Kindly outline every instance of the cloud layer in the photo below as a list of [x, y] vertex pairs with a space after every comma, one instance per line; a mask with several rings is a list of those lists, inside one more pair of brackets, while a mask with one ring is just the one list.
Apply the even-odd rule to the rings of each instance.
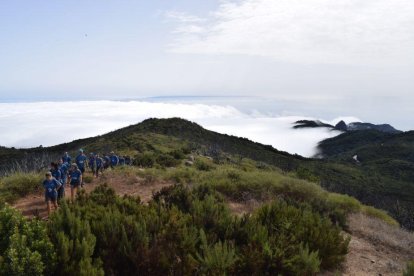
[[[116, 129], [140, 122], [145, 119], [153, 117], [160, 118], [179, 117], [194, 121], [206, 128], [215, 131], [247, 138], [265, 144], [271, 145], [278, 149], [306, 156], [312, 156], [315, 152], [315, 147], [319, 141], [339, 134], [339, 132], [322, 129], [308, 129], [296, 130], [292, 129], [292, 122], [301, 119], [315, 119], [296, 116], [286, 116], [282, 117], [266, 116], [259, 113], [248, 115], [231, 106], [227, 106], [200, 104], [160, 103], [136, 101], [125, 102], [113, 101], [86, 101], [82, 102], [47, 102], [25, 103], [0, 103], [0, 142], [2, 146], [26, 147], [49, 146], [82, 138], [103, 134]], [[348, 118], [348, 121], [357, 120], [356, 118]]]
[[[414, 50], [414, 2], [410, 0], [367, 0], [363, 1], [351, 0], [242, 0], [240, 1], [222, 1], [218, 8], [203, 20], [188, 14], [179, 14], [174, 17], [178, 22], [176, 41], [170, 47], [171, 51], [181, 53], [210, 54], [235, 54], [270, 57], [282, 61], [304, 63], [363, 64], [413, 64]], [[189, 18], [198, 20], [183, 20]]]

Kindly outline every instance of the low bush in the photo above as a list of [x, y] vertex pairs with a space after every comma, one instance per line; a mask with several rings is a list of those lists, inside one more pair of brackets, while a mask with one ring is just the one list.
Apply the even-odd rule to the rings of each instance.
[[214, 167], [213, 163], [211, 160], [210, 162], [207, 160], [199, 158], [197, 158], [194, 164], [197, 169], [201, 171], [209, 171], [213, 169]]
[[155, 162], [155, 155], [151, 152], [144, 152], [143, 154], [139, 154], [135, 156], [133, 161], [133, 165], [142, 167], [146, 167], [150, 168], [154, 166]]
[[377, 209], [373, 207], [369, 206], [363, 206], [362, 208], [362, 212], [367, 215], [371, 217], [377, 218], [391, 225], [398, 226], [399, 226], [399, 223], [385, 212], [385, 211]]
[[410, 261], [412, 262], [407, 263], [407, 265], [403, 273], [403, 276], [414, 276], [414, 261]]
[[38, 220], [27, 220], [17, 211], [10, 207], [6, 206], [0, 210], [0, 275], [54, 275], [56, 264], [56, 253], [53, 245], [47, 234], [46, 224]]
[[42, 183], [45, 177], [41, 174], [35, 173], [14, 173], [14, 174], [4, 177], [0, 179], [0, 197], [5, 201], [10, 203], [21, 197], [23, 197], [31, 193], [42, 191], [43, 189]]
[[49, 231], [58, 253], [58, 270], [61, 275], [77, 274], [99, 275], [104, 272], [110, 275], [147, 274], [156, 275], [186, 275], [190, 274], [219, 275], [231, 274], [248, 275], [282, 274], [287, 275], [313, 275], [321, 269], [336, 267], [342, 261], [347, 251], [348, 240], [341, 235], [340, 229], [314, 211], [307, 205], [294, 206], [284, 201], [275, 202], [260, 208], [250, 216], [246, 215], [240, 218], [232, 215], [223, 199], [211, 186], [200, 185], [191, 190], [183, 185], [177, 185], [163, 189], [154, 196], [154, 200], [148, 205], [143, 205], [138, 198], [116, 196], [113, 190], [105, 186], [100, 186], [90, 194], [81, 193], [76, 204], [70, 205], [63, 204], [59, 211], [53, 214], [49, 226]]
[[156, 163], [165, 168], [170, 167], [174, 167], [180, 164], [180, 160], [175, 159], [174, 157], [168, 154], [165, 154], [161, 153], [156, 156]]
[[86, 183], [92, 183], [94, 178], [93, 176], [89, 175], [84, 175], [83, 177], [83, 181]]

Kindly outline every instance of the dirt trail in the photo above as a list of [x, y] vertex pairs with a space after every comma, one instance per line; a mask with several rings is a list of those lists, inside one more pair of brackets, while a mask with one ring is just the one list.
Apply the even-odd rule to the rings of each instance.
[[[154, 192], [158, 191], [165, 187], [173, 185], [171, 182], [159, 181], [160, 180], [149, 182], [143, 178], [135, 177], [127, 177], [108, 171], [98, 178], [94, 178], [91, 183], [84, 184], [84, 188], [87, 193], [89, 193], [99, 185], [104, 183], [108, 184], [108, 186], [113, 188], [117, 194], [121, 196], [126, 195], [135, 196], [139, 196], [142, 202], [146, 203], [150, 201]], [[13, 206], [17, 209], [21, 211], [24, 216], [31, 217], [37, 216], [43, 218], [47, 218], [47, 214], [46, 205], [44, 201], [44, 196], [43, 192], [38, 194], [32, 194], [18, 200]], [[70, 199], [70, 187], [69, 185], [65, 187], [65, 198]], [[90, 176], [92, 175], [87, 173], [86, 175]]]
[[[326, 276], [341, 275], [353, 276], [384, 275], [401, 275], [406, 263], [410, 260], [414, 259], [414, 234], [406, 232], [398, 228], [392, 227], [377, 219], [370, 218], [360, 214], [354, 214], [349, 217], [349, 233], [351, 240], [349, 247], [349, 252], [342, 267], [335, 271], [321, 273], [320, 275]], [[161, 190], [164, 187], [171, 186], [172, 182], [161, 181], [157, 180], [151, 181], [138, 177], [126, 177], [109, 171], [99, 178], [94, 180], [89, 184], [85, 184], [85, 188], [86, 192], [90, 192], [100, 184], [106, 183], [115, 190], [118, 195], [127, 195], [140, 196], [141, 200], [146, 203], [150, 201], [154, 192]], [[47, 217], [43, 194], [30, 195], [17, 201], [13, 206], [21, 211], [27, 217], [39, 216], [43, 218]], [[229, 201], [229, 207], [234, 214], [240, 215], [246, 213], [250, 213], [262, 204], [255, 201], [240, 203]], [[66, 187], [66, 197], [70, 198], [70, 188]]]

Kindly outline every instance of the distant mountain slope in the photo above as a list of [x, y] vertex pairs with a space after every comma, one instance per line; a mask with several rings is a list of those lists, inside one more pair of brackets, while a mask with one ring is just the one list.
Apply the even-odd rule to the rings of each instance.
[[[379, 207], [391, 211], [396, 217], [400, 216], [400, 221], [412, 228], [414, 225], [414, 217], [413, 213], [414, 201], [414, 131], [407, 132], [403, 133], [393, 134], [372, 130], [366, 130], [364, 131], [350, 132], [344, 133], [336, 137], [322, 141], [319, 145], [320, 154], [325, 160], [341, 166], [345, 166], [353, 171], [351, 174], [355, 176], [354, 185], [350, 182], [344, 186], [344, 182], [350, 181], [345, 178], [341, 179], [336, 185], [332, 180], [330, 189], [347, 193]], [[355, 186], [358, 182], [360, 185]]]
[[[0, 172], [6, 171], [17, 168], [28, 169], [38, 169], [42, 167], [47, 167], [50, 160], [56, 160], [65, 151], [69, 151], [74, 157], [79, 149], [82, 148], [89, 152], [107, 153], [113, 150], [122, 154], [127, 154], [133, 156], [139, 156], [148, 151], [154, 151], [163, 152], [165, 147], [172, 148], [186, 148], [214, 158], [222, 156], [227, 153], [242, 158], [247, 158], [279, 167], [286, 173], [292, 173], [304, 179], [319, 182], [322, 186], [330, 191], [348, 194], [356, 197], [364, 203], [389, 211], [398, 221], [408, 228], [414, 229], [414, 206], [413, 133], [391, 134], [373, 131], [365, 131], [349, 132], [327, 140], [321, 143], [320, 148], [325, 159], [310, 159], [276, 150], [272, 147], [253, 142], [247, 139], [221, 134], [207, 130], [196, 124], [183, 119], [173, 118], [171, 119], [149, 119], [139, 124], [130, 126], [104, 135], [75, 141], [47, 148], [17, 149], [0, 148]], [[351, 157], [356, 154], [360, 157], [362, 163], [358, 164]]]

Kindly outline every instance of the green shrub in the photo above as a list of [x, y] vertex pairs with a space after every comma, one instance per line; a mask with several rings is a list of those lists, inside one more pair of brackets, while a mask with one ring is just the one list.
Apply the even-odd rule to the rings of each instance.
[[102, 264], [99, 258], [94, 260], [93, 255], [96, 243], [96, 237], [92, 234], [88, 221], [82, 220], [78, 215], [76, 211], [78, 208], [75, 204], [72, 211], [67, 204], [63, 203], [60, 207], [59, 211], [53, 214], [50, 219], [49, 228], [50, 235], [57, 252], [58, 262], [56, 273], [58, 275], [103, 275]]
[[56, 264], [56, 256], [55, 249], [48, 236], [45, 223], [35, 219], [30, 221], [25, 218], [17, 211], [7, 206], [0, 210], [0, 275], [53, 275]]
[[174, 150], [168, 153], [170, 155], [175, 159], [178, 160], [183, 160], [185, 158], [185, 154], [182, 149], [178, 149]]
[[86, 183], [92, 183], [94, 178], [93, 176], [89, 175], [84, 175], [83, 177], [83, 181]]
[[385, 212], [385, 211], [377, 209], [373, 207], [364, 205], [362, 208], [362, 212], [367, 215], [373, 217], [377, 218], [391, 225], [398, 226], [399, 226], [399, 223]]
[[414, 261], [410, 261], [412, 262], [408, 262], [405, 269], [403, 273], [403, 276], [414, 276]]
[[347, 213], [351, 213], [358, 212], [360, 211], [362, 206], [360, 202], [354, 198], [347, 195], [345, 195], [334, 193], [329, 193], [327, 199], [328, 204], [334, 208], [339, 208]]
[[134, 158], [133, 163], [135, 166], [146, 167], [150, 168], [154, 166], [155, 162], [155, 155], [151, 152], [145, 152], [142, 154], [136, 155]]
[[10, 203], [21, 197], [23, 197], [31, 193], [39, 192], [43, 190], [42, 183], [44, 178], [41, 174], [35, 173], [16, 173], [9, 176], [0, 179], [0, 194], [2, 198], [6, 201]]
[[213, 162], [207, 162], [209, 161], [199, 158], [198, 157], [194, 164], [197, 169], [201, 171], [209, 171], [213, 169], [214, 167], [212, 163]]
[[227, 244], [226, 240], [223, 244], [221, 241], [218, 242], [213, 245], [209, 245], [205, 233], [201, 228], [200, 232], [201, 252], [196, 254], [198, 263], [200, 267], [199, 270], [202, 274], [215, 275], [226, 275], [226, 271], [227, 272], [232, 269], [233, 266], [237, 260], [236, 252], [233, 244]]
[[168, 167], [174, 167], [181, 163], [176, 159], [175, 158], [168, 154], [161, 154], [163, 153], [159, 154], [158, 155], [156, 158], [156, 163], [160, 165], [160, 166], [165, 168]]

